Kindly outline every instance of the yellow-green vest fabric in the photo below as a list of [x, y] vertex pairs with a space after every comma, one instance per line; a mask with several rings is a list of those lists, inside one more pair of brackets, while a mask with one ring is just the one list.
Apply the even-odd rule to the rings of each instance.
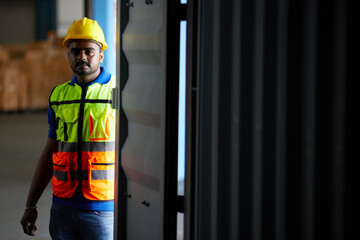
[[55, 114], [56, 124], [56, 132], [58, 143], [58, 152], [53, 154], [53, 162], [54, 172], [52, 182], [54, 196], [62, 198], [71, 198], [78, 187], [86, 199], [91, 200], [114, 200], [114, 179], [115, 157], [115, 109], [112, 108], [112, 88], [115, 88], [116, 82], [114, 76], [107, 84], [101, 84], [96, 82], [86, 87], [82, 87], [77, 84], [73, 84], [65, 83], [56, 87], [53, 91], [50, 97], [50, 105]]

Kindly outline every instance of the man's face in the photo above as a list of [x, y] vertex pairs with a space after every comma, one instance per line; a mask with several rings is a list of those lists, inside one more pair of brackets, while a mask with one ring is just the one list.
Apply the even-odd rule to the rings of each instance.
[[70, 66], [74, 73], [81, 77], [92, 77], [89, 75], [94, 75], [96, 78], [100, 72], [100, 62], [102, 64], [104, 55], [102, 51], [100, 51], [100, 46], [93, 41], [85, 40], [76, 40], [69, 43], [69, 48], [68, 57]]

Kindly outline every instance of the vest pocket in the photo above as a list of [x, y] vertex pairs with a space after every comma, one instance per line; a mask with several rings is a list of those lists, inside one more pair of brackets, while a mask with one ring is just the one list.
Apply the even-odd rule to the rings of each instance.
[[72, 196], [74, 192], [76, 183], [72, 180], [71, 171], [71, 161], [76, 161], [76, 153], [60, 152], [58, 152], [53, 154], [53, 166], [54, 170], [53, 175], [52, 182], [54, 194], [55, 196], [64, 198], [68, 198]]
[[57, 120], [57, 128], [56, 132], [57, 136], [57, 140], [59, 140], [65, 142], [69, 141], [70, 142], [75, 142], [77, 139], [77, 127], [79, 108], [77, 107], [67, 107], [65, 108], [59, 109], [56, 120]]
[[89, 187], [90, 191], [95, 192], [105, 192], [109, 190], [114, 189], [114, 173], [115, 165], [114, 158], [98, 157], [94, 156], [89, 159]]
[[111, 131], [111, 127], [114, 123], [114, 118], [110, 111], [110, 109], [106, 108], [91, 108], [90, 111], [90, 129], [89, 136], [92, 141], [100, 140], [104, 141], [105, 140], [109, 140], [110, 138]]

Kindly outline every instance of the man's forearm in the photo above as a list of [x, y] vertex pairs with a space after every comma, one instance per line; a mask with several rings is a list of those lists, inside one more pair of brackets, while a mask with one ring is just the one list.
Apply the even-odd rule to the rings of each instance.
[[52, 177], [53, 173], [52, 156], [53, 152], [57, 151], [57, 141], [54, 139], [48, 138], [48, 140], [40, 158], [35, 171], [30, 189], [26, 203], [26, 207], [34, 207], [37, 203], [46, 187], [50, 181]]

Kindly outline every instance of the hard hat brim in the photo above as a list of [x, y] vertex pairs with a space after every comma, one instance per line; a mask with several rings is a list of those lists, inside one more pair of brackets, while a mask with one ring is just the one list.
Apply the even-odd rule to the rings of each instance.
[[64, 41], [66, 40], [63, 41], [62, 46], [66, 48], [69, 48], [69, 46], [71, 43], [72, 42], [78, 40], [85, 40], [90, 41], [95, 43], [99, 46], [101, 51], [103, 51], [107, 49], [108, 47], [107, 45], [105, 46], [99, 42], [95, 40], [91, 39], [67, 39], [69, 40]]
[[99, 45], [101, 50], [102, 51], [106, 50], [108, 48], [107, 44], [103, 45], [103, 44], [97, 41], [92, 39], [80, 38], [72, 38], [70, 39], [66, 39], [62, 42], [62, 46], [65, 48], [69, 48], [70, 43], [77, 40], [86, 40], [91, 41]]

